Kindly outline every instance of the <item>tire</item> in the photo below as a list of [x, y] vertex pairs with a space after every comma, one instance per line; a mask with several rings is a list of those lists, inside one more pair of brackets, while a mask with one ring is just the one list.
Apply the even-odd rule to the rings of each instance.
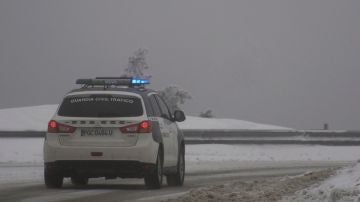
[[71, 176], [71, 181], [73, 185], [78, 186], [86, 186], [88, 183], [88, 178], [86, 177], [77, 176], [73, 176], [72, 178]]
[[177, 169], [176, 173], [167, 175], [166, 177], [167, 181], [167, 184], [170, 186], [182, 186], [184, 182], [185, 172], [185, 154], [184, 149], [180, 149], [182, 150], [179, 152], [178, 162], [177, 165]]
[[52, 168], [48, 167], [45, 165], [44, 172], [44, 178], [45, 184], [47, 188], [61, 188], [63, 184], [63, 176], [61, 172], [56, 168]]
[[146, 174], [144, 179], [146, 187], [149, 189], [160, 189], [162, 185], [163, 177], [163, 170], [162, 153], [160, 149], [157, 156], [157, 158], [156, 165], [154, 170], [151, 172]]

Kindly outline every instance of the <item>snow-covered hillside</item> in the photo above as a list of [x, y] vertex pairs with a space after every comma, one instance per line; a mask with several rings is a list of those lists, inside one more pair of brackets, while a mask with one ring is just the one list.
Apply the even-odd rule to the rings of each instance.
[[[58, 106], [59, 105], [42, 105], [40, 106], [34, 106], [17, 108], [1, 109], [0, 112], [0, 131], [46, 131], [47, 123], [55, 112]], [[291, 130], [293, 129], [270, 125], [262, 124], [251, 122], [233, 119], [219, 119], [211, 118], [213, 119], [188, 116], [185, 122], [179, 123], [179, 127], [183, 129], [223, 129], [230, 130], [234, 129], [247, 130]]]
[[294, 130], [292, 129], [273, 125], [263, 124], [252, 122], [234, 119], [209, 118], [204, 118], [191, 116], [187, 116], [185, 121], [178, 124], [181, 129], [203, 129], [214, 130], [218, 129], [223, 130], [238, 130], [236, 129], [245, 130]]

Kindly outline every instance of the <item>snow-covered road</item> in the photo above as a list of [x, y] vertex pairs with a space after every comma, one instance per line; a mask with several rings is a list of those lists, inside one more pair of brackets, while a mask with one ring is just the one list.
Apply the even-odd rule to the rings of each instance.
[[135, 179], [119, 179], [115, 180], [91, 179], [89, 185], [83, 188], [75, 187], [67, 179], [62, 190], [46, 189], [43, 183], [42, 173], [43, 169], [41, 166], [33, 165], [24, 166], [26, 165], [8, 164], [4, 164], [0, 165], [0, 169], [3, 175], [7, 175], [6, 180], [0, 186], [0, 202], [11, 201], [41, 202], [52, 201], [111, 201], [158, 201], [163, 200], [181, 195], [198, 188], [238, 181], [261, 180], [281, 176], [290, 176], [331, 167], [336, 167], [345, 165], [344, 163], [336, 162], [298, 162], [295, 164], [284, 162], [258, 162], [251, 165], [239, 164], [237, 169], [227, 170], [223, 170], [217, 169], [216, 171], [198, 172], [188, 171], [184, 186], [177, 188], [165, 186], [160, 190], [147, 190], [144, 185], [143, 180]]

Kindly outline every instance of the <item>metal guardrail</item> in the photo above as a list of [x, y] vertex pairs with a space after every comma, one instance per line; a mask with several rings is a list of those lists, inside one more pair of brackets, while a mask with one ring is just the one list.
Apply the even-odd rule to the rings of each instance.
[[[293, 144], [326, 145], [344, 145], [349, 146], [356, 145], [360, 145], [360, 131], [325, 131], [321, 130], [317, 131], [311, 130], [277, 131], [251, 130], [183, 130], [186, 144]], [[39, 131], [0, 131], [0, 137], [23, 137], [44, 137], [47, 132]]]
[[185, 138], [187, 144], [210, 144], [214, 143], [219, 144], [288, 144], [331, 145], [344, 145], [348, 146], [355, 145], [360, 145], [360, 131], [329, 131], [317, 130], [319, 131], [309, 130], [280, 131], [246, 130], [183, 130]]
[[45, 137], [46, 132], [42, 131], [0, 131], [0, 138], [16, 138], [39, 137]]

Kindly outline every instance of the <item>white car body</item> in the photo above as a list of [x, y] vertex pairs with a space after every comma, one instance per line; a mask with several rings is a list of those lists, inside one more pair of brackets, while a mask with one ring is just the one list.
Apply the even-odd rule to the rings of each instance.
[[[157, 168], [158, 160], [162, 165], [162, 175], [172, 176], [179, 172], [179, 160], [185, 149], [183, 136], [175, 121], [175, 117], [168, 109], [168, 115], [164, 115], [164, 105], [159, 103], [165, 103], [154, 91], [138, 88], [121, 88], [105, 89], [95, 87], [75, 90], [65, 96], [63, 103], [65, 112], [67, 106], [85, 106], [90, 102], [89, 106], [96, 106], [100, 102], [104, 102], [106, 107], [114, 103], [126, 106], [136, 103], [143, 108], [142, 113], [135, 116], [123, 117], [110, 116], [98, 117], [72, 116], [73, 111], [69, 110], [70, 116], [66, 116], [58, 113], [62, 110], [61, 105], [49, 123], [49, 129], [46, 135], [44, 146], [45, 180], [48, 187], [61, 187], [63, 177], [71, 177], [75, 184], [83, 184], [84, 180], [89, 178], [96, 177], [114, 178], [118, 177], [127, 178], [140, 178], [145, 177], [145, 182], [149, 187], [156, 188], [161, 187], [146, 181], [147, 177]], [[89, 113], [78, 108], [74, 108], [82, 113]], [[102, 109], [89, 109], [89, 111], [102, 110]], [[162, 114], [154, 112], [160, 110]], [[61, 186], [59, 181], [61, 176]]]

